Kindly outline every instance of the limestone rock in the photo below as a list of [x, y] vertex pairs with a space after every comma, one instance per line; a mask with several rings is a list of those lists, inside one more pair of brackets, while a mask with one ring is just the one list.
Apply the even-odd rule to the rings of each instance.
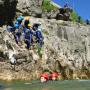
[[[0, 34], [1, 41], [0, 42], [0, 79], [3, 78], [4, 74], [7, 73], [6, 76], [7, 77], [9, 76], [7, 72], [10, 72], [10, 76], [9, 79], [25, 79], [25, 80], [29, 79], [33, 79], [40, 76], [38, 76], [42, 71], [47, 69], [51, 71], [51, 72], [56, 70], [57, 71], [62, 73], [63, 78], [67, 79], [76, 78], [81, 78], [85, 77], [90, 78], [90, 55], [89, 57], [90, 51], [90, 30], [90, 26], [79, 25], [75, 23], [56, 20], [54, 19], [51, 20], [47, 19], [41, 19], [32, 17], [30, 18], [31, 24], [35, 23], [35, 21], [40, 21], [42, 24], [42, 30], [44, 38], [44, 44], [42, 50], [42, 56], [41, 58], [37, 52], [37, 49], [27, 50], [22, 43], [22, 48], [16, 44], [14, 38], [10, 34], [3, 30], [6, 28], [3, 28], [1, 33]], [[10, 52], [11, 52], [15, 55], [16, 61], [17, 62], [14, 69], [14, 66], [10, 64], [10, 60], [9, 58], [11, 54]], [[80, 77], [80, 73], [82, 74]], [[3, 60], [1, 60], [2, 57]], [[4, 71], [6, 72], [2, 72], [3, 71]], [[6, 77], [5, 79], [7, 79]]]

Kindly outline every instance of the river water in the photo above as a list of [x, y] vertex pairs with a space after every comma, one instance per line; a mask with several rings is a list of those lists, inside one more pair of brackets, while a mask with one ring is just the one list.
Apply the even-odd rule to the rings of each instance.
[[90, 90], [90, 80], [66, 80], [62, 81], [50, 81], [46, 83], [40, 83], [40, 81], [34, 81], [30, 82], [24, 81], [18, 81], [8, 82], [0, 81], [0, 90]]

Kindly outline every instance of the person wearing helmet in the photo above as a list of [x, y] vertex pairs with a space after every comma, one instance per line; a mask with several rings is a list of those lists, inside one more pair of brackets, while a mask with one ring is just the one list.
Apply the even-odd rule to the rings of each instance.
[[19, 43], [21, 35], [21, 30], [19, 29], [19, 25], [17, 24], [15, 24], [14, 28], [15, 26], [15, 32], [14, 37], [17, 44]]
[[56, 72], [53, 72], [51, 75], [51, 79], [53, 80], [57, 80], [57, 79], [59, 76], [60, 75]]
[[43, 73], [42, 75], [41, 73], [40, 79], [41, 83], [47, 82], [49, 79], [49, 75], [47, 73]]
[[25, 47], [28, 49], [29, 49], [33, 40], [32, 37], [33, 37], [33, 33], [31, 27], [30, 23], [29, 25], [28, 23], [28, 29], [26, 29], [26, 31], [24, 33], [25, 42], [27, 46]]
[[39, 48], [41, 48], [43, 44], [43, 36], [41, 31], [39, 30], [38, 29], [38, 24], [34, 24], [36, 25], [33, 27], [34, 32], [35, 30], [34, 35], [36, 36]]
[[25, 18], [22, 16], [20, 16], [16, 19], [18, 20], [14, 23], [17, 24], [19, 25], [19, 28], [22, 28], [22, 20]]
[[24, 20], [24, 17], [23, 16], [19, 16], [20, 19], [21, 17], [21, 20]]
[[28, 28], [28, 24], [30, 24], [30, 20], [29, 22], [30, 18], [29, 16], [25, 18], [24, 25], [27, 29]]

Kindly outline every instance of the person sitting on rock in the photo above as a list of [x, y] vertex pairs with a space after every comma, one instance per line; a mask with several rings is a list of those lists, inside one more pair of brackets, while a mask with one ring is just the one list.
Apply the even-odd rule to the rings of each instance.
[[28, 23], [28, 28], [24, 34], [25, 42], [27, 45], [27, 49], [29, 49], [33, 40], [32, 41], [33, 33], [31, 27], [30, 23], [29, 25]]

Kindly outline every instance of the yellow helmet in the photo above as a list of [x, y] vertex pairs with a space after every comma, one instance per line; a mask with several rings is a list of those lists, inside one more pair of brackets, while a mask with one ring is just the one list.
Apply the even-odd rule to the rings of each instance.
[[28, 27], [31, 27], [31, 24], [28, 24]]
[[29, 20], [30, 18], [28, 15], [25, 19], [25, 20]]

